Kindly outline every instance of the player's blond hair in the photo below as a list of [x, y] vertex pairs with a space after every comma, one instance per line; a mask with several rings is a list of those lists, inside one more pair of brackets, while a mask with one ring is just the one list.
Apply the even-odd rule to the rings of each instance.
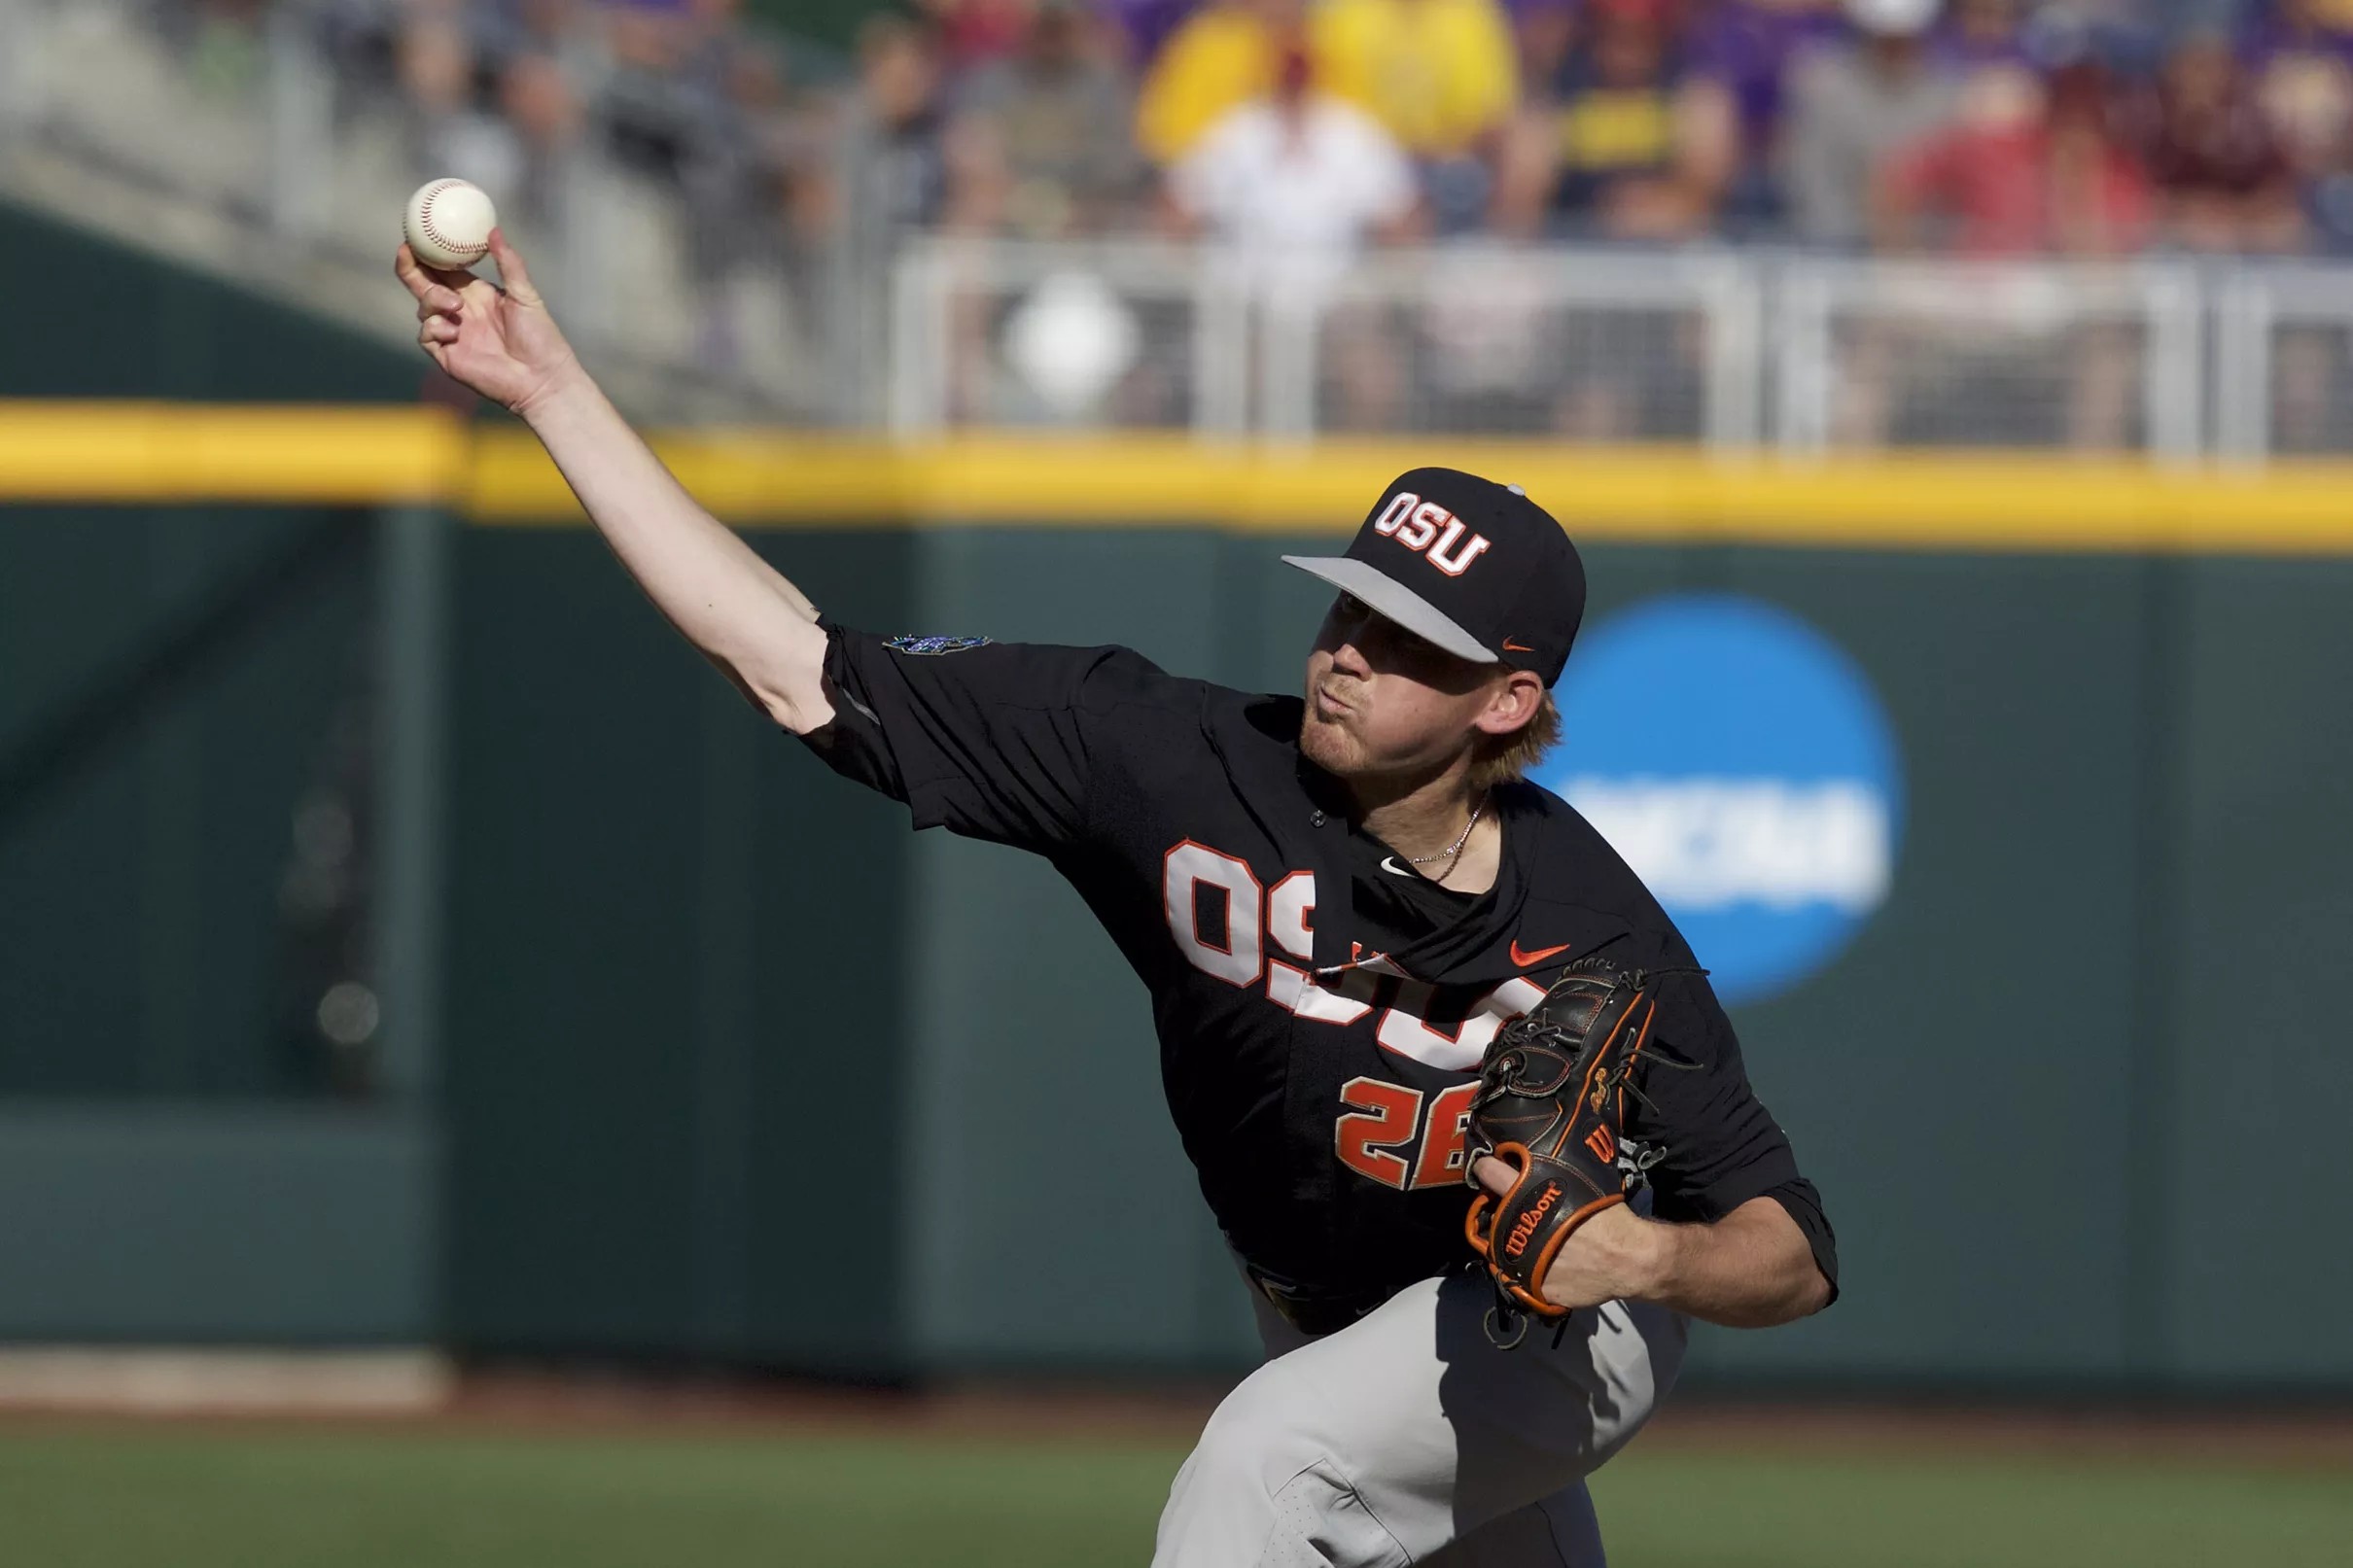
[[1552, 695], [1547, 691], [1531, 718], [1519, 729], [1499, 737], [1481, 737], [1468, 772], [1468, 782], [1474, 790], [1484, 790], [1496, 784], [1523, 779], [1561, 739], [1562, 717]]

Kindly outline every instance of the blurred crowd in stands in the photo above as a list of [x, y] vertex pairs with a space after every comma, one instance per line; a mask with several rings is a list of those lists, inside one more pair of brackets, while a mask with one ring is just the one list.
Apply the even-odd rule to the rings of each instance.
[[[2260, 253], [2353, 250], [2353, 0], [936, 0], [868, 17], [850, 60], [831, 63], [746, 24], [736, 0], [328, 0], [322, 15], [340, 76], [409, 118], [419, 169], [489, 166], [523, 208], [544, 201], [561, 156], [583, 136], [679, 182], [711, 264], [766, 225], [805, 236], [836, 226], [923, 226], [1040, 237], [1206, 229], [1275, 250], [1372, 238], [1472, 233], [1644, 242], [1762, 237], [1819, 247], [2094, 256], [2155, 248]], [[254, 21], [269, 0], [175, 0], [184, 30], [205, 37]]]
[[[844, 82], [743, 20], [736, 0], [328, 0], [323, 25], [346, 84], [394, 102], [411, 122], [419, 168], [490, 164], [527, 207], [579, 137], [676, 178], [720, 249], [755, 216], [805, 231], [837, 223], [931, 226], [1050, 237], [1160, 227], [1299, 238], [1486, 232], [1637, 241], [1763, 236], [1827, 247], [1934, 247], [1977, 254], [2353, 249], [2353, 0], [2083, 1], [2036, 6], [2021, 0], [943, 0], [868, 19]], [[269, 9], [267, 0], [177, 0], [163, 9], [195, 47], [215, 51]]]
[[[790, 315], [814, 333], [840, 330], [850, 293], [807, 284], [825, 268], [877, 277], [898, 235], [917, 229], [1053, 240], [1123, 235], [1206, 236], [1259, 282], [1312, 296], [1368, 246], [1471, 237], [1630, 246], [1752, 241], [1818, 253], [2097, 259], [2140, 254], [2353, 255], [2353, 0], [919, 0], [871, 14], [840, 52], [773, 30], [736, 0], [133, 0], [154, 8], [190, 60], [233, 59], [292, 12], [333, 63], [338, 115], [397, 124], [410, 174], [465, 173], [494, 190], [511, 220], [550, 222], [583, 149], [677, 198], [685, 276], [715, 300], [750, 269], [795, 278]], [[1658, 432], [1691, 424], [1698, 350], [1646, 326], [1662, 341], [1565, 345], [1605, 383], [1526, 396], [1535, 428]], [[2070, 413], [2034, 417], [2090, 446], [2129, 440], [2131, 346], [2116, 339], [2055, 338]], [[1891, 395], [1909, 341], [1883, 333], [1853, 348], [1850, 380], [1877, 401], [1867, 415], [1833, 414], [1866, 440], [1902, 430]], [[704, 305], [706, 362], [774, 336]], [[1337, 378], [1358, 403], [1405, 375], [1401, 348]], [[1627, 365], [1664, 367], [1672, 385], [1629, 384]], [[1459, 417], [1479, 429], [1504, 419], [1492, 397]]]

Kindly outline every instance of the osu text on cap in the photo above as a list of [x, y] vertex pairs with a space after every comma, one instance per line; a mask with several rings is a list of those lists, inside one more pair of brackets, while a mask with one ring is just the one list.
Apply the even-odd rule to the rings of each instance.
[[1435, 502], [1424, 502], [1414, 492], [1400, 491], [1392, 498], [1374, 524], [1375, 533], [1393, 538], [1407, 548], [1423, 553], [1432, 566], [1451, 576], [1459, 576], [1491, 544], [1486, 536], [1470, 532], [1458, 517]]

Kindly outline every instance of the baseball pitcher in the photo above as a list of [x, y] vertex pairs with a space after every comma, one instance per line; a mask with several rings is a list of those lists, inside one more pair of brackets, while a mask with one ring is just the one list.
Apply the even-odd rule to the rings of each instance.
[[622, 563], [670, 620], [761, 710], [839, 773], [906, 803], [915, 821], [1043, 854], [1083, 897], [1150, 992], [1169, 1107], [1256, 1312], [1268, 1359], [1219, 1406], [1171, 1489], [1153, 1557], [1159, 1567], [1601, 1564], [1602, 1545], [1583, 1479], [1628, 1443], [1675, 1380], [1689, 1318], [1770, 1326], [1820, 1309], [1836, 1295], [1834, 1236], [1780, 1130], [1750, 1090], [1733, 1030], [1686, 944], [1636, 877], [1573, 809], [1522, 777], [1558, 735], [1551, 697], [1583, 614], [1584, 571], [1559, 524], [1517, 488], [1442, 468], [1405, 473], [1377, 498], [1344, 556], [1287, 559], [1336, 590], [1306, 657], [1303, 696], [1257, 696], [1165, 673], [1133, 651], [873, 635], [837, 624], [683, 491], [584, 373], [503, 236], [493, 238], [506, 288], [398, 257], [427, 352], [451, 375], [528, 421]]

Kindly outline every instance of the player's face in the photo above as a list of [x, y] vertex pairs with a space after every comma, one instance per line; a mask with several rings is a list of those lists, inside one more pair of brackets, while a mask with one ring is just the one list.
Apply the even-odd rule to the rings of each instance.
[[1307, 663], [1301, 748], [1310, 760], [1342, 779], [1436, 774], [1462, 754], [1508, 679], [1496, 667], [1477, 665], [1452, 655], [1375, 613], [1352, 596], [1342, 594], [1327, 613]]

